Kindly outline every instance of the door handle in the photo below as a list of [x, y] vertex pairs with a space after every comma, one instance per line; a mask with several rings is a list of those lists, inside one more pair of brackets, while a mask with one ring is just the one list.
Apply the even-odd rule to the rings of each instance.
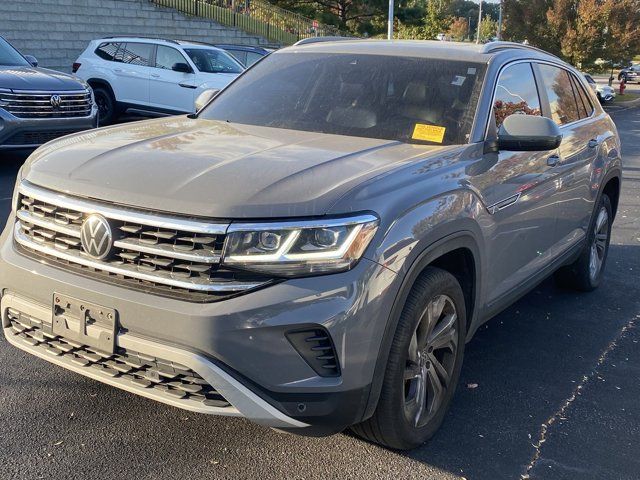
[[588, 147], [591, 148], [596, 148], [601, 143], [596, 139], [590, 139], [588, 143]]
[[158, 78], [161, 76], [158, 74], [153, 73], [152, 75], [151, 73], [151, 77], [154, 78]]
[[196, 85], [192, 85], [183, 83], [180, 83], [179, 86], [183, 88], [194, 89], [198, 88], [197, 87]]
[[122, 71], [122, 69], [114, 69], [114, 72], [119, 73], [123, 72]]
[[557, 165], [560, 160], [560, 157], [557, 155], [551, 155], [547, 160], [547, 165], [551, 167], [553, 167]]

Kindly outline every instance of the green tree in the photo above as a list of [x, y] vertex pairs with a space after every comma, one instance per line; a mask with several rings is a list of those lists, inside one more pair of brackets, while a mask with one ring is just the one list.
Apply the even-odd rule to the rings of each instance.
[[498, 23], [494, 20], [488, 16], [484, 16], [481, 23], [480, 28], [480, 41], [488, 41], [493, 39], [497, 35]]
[[428, 4], [424, 24], [424, 34], [425, 39], [436, 39], [438, 34], [447, 32], [452, 21], [447, 9], [448, 3], [442, 0], [430, 0]]

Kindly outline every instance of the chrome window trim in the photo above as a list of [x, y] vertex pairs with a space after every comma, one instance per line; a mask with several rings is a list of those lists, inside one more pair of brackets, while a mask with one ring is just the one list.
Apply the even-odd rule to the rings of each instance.
[[71, 254], [64, 251], [34, 242], [22, 233], [22, 226], [19, 220], [17, 221], [14, 228], [14, 238], [17, 243], [25, 248], [79, 265], [114, 274], [136, 279], [193, 291], [229, 293], [244, 291], [259, 287], [265, 283], [252, 282], [244, 283], [239, 283], [230, 282], [226, 283], [196, 282], [184, 281], [157, 275], [143, 273], [134, 268], [123, 268], [99, 261], [95, 261], [80, 254]]
[[19, 194], [61, 207], [81, 212], [86, 214], [99, 213], [108, 218], [120, 221], [140, 224], [164, 229], [186, 231], [192, 233], [199, 233], [217, 235], [225, 235], [229, 226], [229, 223], [212, 223], [167, 215], [149, 213], [127, 207], [113, 207], [97, 201], [76, 197], [35, 186], [27, 181], [23, 181], [19, 187]]

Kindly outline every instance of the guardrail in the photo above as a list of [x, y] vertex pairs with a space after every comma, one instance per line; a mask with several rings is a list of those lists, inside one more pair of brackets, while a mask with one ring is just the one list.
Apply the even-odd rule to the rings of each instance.
[[289, 45], [305, 38], [321, 36], [340, 36], [345, 35], [338, 28], [325, 25], [296, 13], [281, 8], [262, 0], [150, 0], [150, 2], [160, 6], [172, 8], [185, 14], [208, 19], [222, 24], [239, 28], [251, 34], [262, 36], [270, 41], [285, 45]]

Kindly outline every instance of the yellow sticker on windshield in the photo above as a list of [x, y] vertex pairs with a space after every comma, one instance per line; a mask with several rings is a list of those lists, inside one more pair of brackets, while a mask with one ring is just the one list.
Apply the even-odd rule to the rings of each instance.
[[441, 126], [422, 124], [416, 124], [413, 132], [412, 139], [417, 140], [428, 141], [438, 143], [442, 143], [445, 135], [446, 128]]

